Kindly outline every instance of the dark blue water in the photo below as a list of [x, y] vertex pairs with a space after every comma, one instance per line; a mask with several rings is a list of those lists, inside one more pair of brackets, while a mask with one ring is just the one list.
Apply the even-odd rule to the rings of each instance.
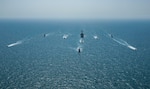
[[[77, 21], [73, 22], [69, 21], [44, 21], [36, 20], [38, 21], [22, 20], [1, 20], [0, 23], [0, 88], [3, 89], [149, 89], [150, 87], [150, 54], [150, 21], [138, 21], [140, 20], [132, 21]], [[82, 29], [85, 35], [84, 43], [79, 43], [80, 37], [80, 33]], [[79, 46], [82, 50], [82, 53], [78, 53], [77, 49]], [[64, 34], [69, 38], [63, 39]], [[135, 50], [132, 48], [128, 47], [129, 45], [137, 49]], [[108, 35], [113, 34], [113, 39]], [[95, 36], [99, 37], [96, 39], [93, 37]], [[46, 37], [43, 35], [46, 34]]]

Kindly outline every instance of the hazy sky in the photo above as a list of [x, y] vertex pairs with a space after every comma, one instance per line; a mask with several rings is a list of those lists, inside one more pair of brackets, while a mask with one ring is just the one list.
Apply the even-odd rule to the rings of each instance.
[[40, 18], [59, 19], [100, 19], [119, 18], [123, 19], [130, 18], [150, 18], [150, 0], [0, 0], [0, 18]]

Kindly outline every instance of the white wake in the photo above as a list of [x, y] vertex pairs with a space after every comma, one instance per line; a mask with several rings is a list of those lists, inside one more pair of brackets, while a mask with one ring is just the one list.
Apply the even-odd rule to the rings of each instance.
[[94, 39], [98, 39], [98, 36], [96, 35], [93, 36]]
[[79, 39], [79, 43], [84, 43], [84, 41], [81, 37], [81, 39]]
[[83, 50], [83, 46], [79, 44], [78, 45], [77, 47], [68, 47], [71, 49], [77, 52], [78, 52], [80, 48], [81, 53]]
[[12, 47], [23, 43], [23, 41], [17, 41], [17, 42], [9, 44], [9, 45], [6, 46], [8, 47]]
[[68, 34], [64, 34], [63, 37], [63, 39], [67, 39], [69, 35]]
[[79, 48], [82, 53], [83, 49], [83, 45], [82, 44], [78, 44], [78, 45], [76, 49], [77, 53], [79, 50]]
[[112, 38], [114, 41], [122, 45], [127, 47], [132, 50], [136, 50], [138, 49], [134, 47], [125, 41], [121, 39], [117, 38]]

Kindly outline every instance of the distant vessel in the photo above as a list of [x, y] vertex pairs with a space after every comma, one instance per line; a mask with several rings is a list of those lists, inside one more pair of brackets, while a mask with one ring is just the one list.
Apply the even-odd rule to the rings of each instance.
[[63, 35], [63, 39], [67, 39], [69, 35], [65, 34]]
[[112, 38], [113, 38], [113, 35], [111, 34], [107, 34]]
[[114, 35], [110, 34], [110, 37], [113, 38], [113, 36]]
[[78, 52], [79, 54], [81, 51], [79, 47]]
[[84, 38], [84, 35], [82, 30], [80, 36], [82, 38]]
[[44, 37], [46, 37], [46, 34], [44, 34]]

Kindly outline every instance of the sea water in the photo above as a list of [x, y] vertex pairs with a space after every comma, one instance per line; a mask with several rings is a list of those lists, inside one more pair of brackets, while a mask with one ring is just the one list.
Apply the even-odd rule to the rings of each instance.
[[[150, 35], [150, 21], [146, 20], [122, 21], [61, 21], [52, 21], [30, 20], [0, 20], [0, 88], [3, 89], [149, 89], [150, 87]], [[84, 38], [80, 38], [81, 29], [84, 34]], [[78, 53], [78, 48], [82, 49], [80, 53]], [[113, 34], [113, 37], [109, 36]]]

